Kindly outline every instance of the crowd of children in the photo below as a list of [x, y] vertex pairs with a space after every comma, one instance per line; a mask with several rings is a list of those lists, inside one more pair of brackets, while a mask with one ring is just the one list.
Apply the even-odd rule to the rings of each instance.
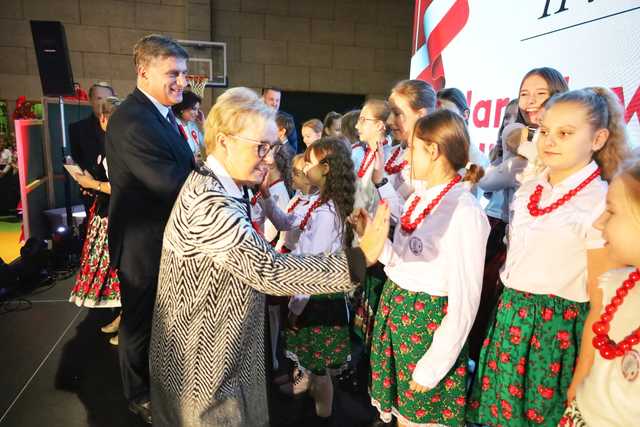
[[[532, 70], [524, 76], [517, 97], [508, 105], [487, 170], [476, 164], [467, 127], [469, 110], [462, 92], [452, 87], [436, 93], [428, 83], [412, 79], [397, 83], [387, 100], [372, 99], [344, 116], [331, 111], [323, 121], [314, 118], [301, 126], [306, 153], [275, 162], [269, 177], [253, 198], [261, 223], [256, 225], [280, 253], [329, 254], [356, 244], [382, 200], [390, 205], [394, 228], [379, 259], [356, 294], [300, 295], [270, 307], [273, 357], [275, 362], [281, 306], [286, 312], [284, 349], [295, 370], [276, 379], [284, 392], [293, 395], [309, 392], [321, 420], [331, 416], [334, 392], [331, 377], [351, 363], [350, 331], [362, 342], [370, 399], [384, 424], [395, 418], [399, 426], [463, 426], [469, 423], [494, 426], [632, 426], [640, 420], [640, 332], [638, 328], [640, 244], [640, 164], [632, 157], [621, 104], [610, 90], [597, 87], [570, 90], [560, 72], [546, 67]], [[278, 122], [284, 136], [286, 123]]]

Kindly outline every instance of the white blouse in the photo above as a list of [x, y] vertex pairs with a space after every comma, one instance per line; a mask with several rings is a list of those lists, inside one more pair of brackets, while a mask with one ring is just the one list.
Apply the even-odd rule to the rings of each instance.
[[[589, 426], [624, 427], [638, 425], [640, 418], [640, 377], [630, 382], [622, 374], [622, 366], [623, 358], [619, 357], [612, 360], [605, 360], [596, 349], [593, 364], [588, 375], [576, 391], [576, 400], [578, 408]], [[636, 287], [630, 290], [623, 303], [615, 313], [611, 322], [609, 335], [615, 342], [619, 342], [638, 327], [639, 320], [638, 311], [640, 307], [640, 286]], [[607, 272], [600, 277], [600, 287], [603, 291], [603, 307], [610, 302], [615, 295], [616, 290], [634, 269], [631, 267]], [[631, 349], [640, 352], [640, 346], [636, 345]]]
[[524, 183], [516, 193], [512, 202], [513, 216], [509, 226], [509, 246], [506, 263], [501, 278], [505, 286], [516, 290], [538, 294], [554, 295], [576, 302], [587, 302], [589, 298], [587, 292], [587, 250], [602, 248], [604, 244], [601, 232], [593, 228], [593, 222], [604, 212], [606, 201], [607, 183], [599, 177], [595, 179], [562, 206], [548, 214], [536, 217], [531, 216], [527, 207], [531, 195], [539, 183], [543, 188], [539, 206], [547, 207], [577, 186], [597, 169], [597, 165], [594, 161], [552, 188], [548, 181], [548, 171]]
[[[274, 227], [282, 232], [275, 249], [279, 252], [284, 247], [291, 251], [296, 248], [301, 232], [299, 225], [313, 202], [317, 199], [318, 194], [308, 195], [298, 192], [290, 201], [285, 209], [277, 209], [278, 205], [275, 200], [269, 199], [261, 202], [267, 217], [273, 222]], [[296, 202], [297, 204], [289, 215], [288, 211]]]
[[178, 124], [184, 131], [187, 137], [187, 141], [192, 152], [195, 156], [200, 150], [201, 146], [204, 142], [202, 133], [198, 127], [194, 122], [190, 121], [186, 122], [178, 118]]
[[[448, 311], [441, 324], [435, 333], [431, 347], [419, 361], [413, 373], [413, 379], [420, 384], [432, 388], [438, 384], [454, 364], [464, 345], [477, 313], [481, 293], [486, 245], [490, 230], [486, 215], [476, 198], [460, 183], [452, 188], [412, 234], [404, 234], [399, 225], [396, 229], [393, 243], [387, 239], [380, 261], [384, 264], [387, 276], [400, 287], [406, 290], [448, 297]], [[412, 222], [446, 186], [440, 185], [429, 189], [418, 191], [408, 198], [404, 206], [403, 214], [417, 195], [421, 198], [411, 218]]]
[[[364, 152], [361, 156], [362, 160], [358, 163], [354, 163], [355, 172], [356, 176], [354, 202], [354, 209], [363, 208], [371, 214], [373, 214], [379, 201], [379, 195], [372, 181], [372, 176], [374, 171], [377, 153], [377, 151], [370, 151], [368, 156], [363, 155], [367, 153], [366, 148], [361, 146], [355, 149]], [[362, 177], [357, 176], [358, 171], [362, 165], [371, 160], [371, 157], [375, 157]]]
[[[304, 206], [298, 206], [290, 215], [276, 207], [272, 197], [261, 202], [266, 215], [279, 230], [289, 230], [299, 235], [298, 244], [293, 248], [288, 247], [293, 255], [316, 255], [321, 254], [328, 255], [338, 252], [342, 249], [343, 229], [342, 224], [334, 204], [331, 200], [315, 209], [311, 214], [304, 230], [299, 230], [300, 225], [312, 205], [319, 196], [315, 195], [309, 197], [309, 202]], [[296, 316], [301, 314], [309, 299], [309, 295], [295, 295], [290, 300], [288, 307]]]
[[[280, 181], [270, 187], [271, 198], [280, 209], [286, 211], [288, 205], [290, 200], [288, 191], [284, 182]], [[267, 241], [271, 242], [278, 237], [279, 231], [268, 218], [266, 218], [264, 228], [264, 236]]]

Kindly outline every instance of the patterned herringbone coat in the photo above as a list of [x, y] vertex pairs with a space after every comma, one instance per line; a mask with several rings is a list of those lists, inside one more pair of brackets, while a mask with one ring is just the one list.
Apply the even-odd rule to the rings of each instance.
[[205, 166], [190, 175], [180, 193], [165, 230], [150, 352], [152, 406], [154, 426], [265, 426], [269, 424], [266, 394], [263, 337], [264, 293], [279, 295], [329, 293], [349, 290], [351, 286], [346, 255], [341, 254], [328, 256], [304, 257], [277, 254], [251, 227], [245, 200], [229, 196], [221, 181]]

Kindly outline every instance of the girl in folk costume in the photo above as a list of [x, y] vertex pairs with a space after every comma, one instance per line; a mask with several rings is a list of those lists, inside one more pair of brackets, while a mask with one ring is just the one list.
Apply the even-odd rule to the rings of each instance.
[[392, 222], [398, 222], [400, 215], [400, 211], [405, 201], [414, 190], [415, 185], [421, 185], [419, 181], [415, 182], [406, 179], [408, 175], [408, 162], [405, 158], [406, 146], [411, 137], [416, 121], [434, 111], [436, 107], [436, 93], [431, 85], [421, 80], [402, 80], [394, 86], [389, 97], [389, 103], [394, 121], [391, 127], [394, 137], [403, 142], [396, 148], [391, 150], [389, 158], [385, 162], [384, 169], [386, 173], [386, 179], [383, 178], [379, 181], [373, 181], [379, 191], [380, 197], [388, 201], [392, 212]]
[[180, 132], [187, 142], [193, 154], [199, 159], [204, 150], [202, 133], [200, 129], [204, 120], [204, 115], [200, 109], [201, 99], [198, 95], [190, 91], [185, 91], [183, 94], [183, 101], [171, 107], [177, 120], [178, 127]]
[[[309, 297], [299, 296], [290, 305], [292, 313], [286, 333], [287, 355], [301, 368], [293, 386], [293, 394], [300, 394], [308, 388], [310, 394], [315, 401], [316, 414], [324, 419], [332, 414], [333, 388], [330, 374], [346, 366], [350, 353], [347, 306], [344, 293], [333, 293]], [[319, 189], [319, 195], [306, 209], [301, 221], [290, 214], [283, 220], [290, 225], [280, 224], [286, 228], [297, 226], [301, 231], [297, 247], [292, 253], [298, 255], [331, 254], [351, 246], [352, 234], [345, 221], [353, 210], [354, 188], [353, 167], [347, 146], [339, 138], [325, 137], [312, 144], [305, 152], [306, 174], [310, 182]], [[272, 214], [282, 216], [283, 212], [275, 212], [273, 203], [265, 199], [265, 211], [270, 218]]]
[[[89, 213], [88, 228], [82, 251], [80, 268], [69, 301], [79, 306], [92, 307], [120, 307], [120, 283], [116, 270], [110, 267], [107, 232], [108, 222], [107, 214], [111, 189], [108, 179], [107, 162], [104, 157], [98, 156], [96, 164], [92, 171], [84, 171], [84, 174], [75, 174], [74, 178], [84, 190], [90, 191], [96, 196]], [[101, 104], [100, 125], [105, 131], [109, 118], [120, 102], [118, 98], [109, 97]], [[109, 333], [117, 332], [120, 321], [119, 314], [114, 321], [102, 328], [102, 332]], [[117, 335], [110, 339], [111, 344], [118, 345], [118, 339]]]
[[[384, 174], [383, 166], [385, 161], [384, 148], [387, 143], [386, 137], [387, 131], [386, 122], [390, 114], [390, 108], [386, 101], [371, 99], [364, 104], [359, 116], [356, 126], [362, 144], [353, 149], [352, 160], [357, 151], [362, 152], [360, 163], [354, 165], [356, 173], [356, 188], [354, 208], [363, 208], [369, 213], [373, 213], [380, 199], [374, 183], [382, 181]], [[354, 331], [363, 341], [365, 354], [369, 353], [373, 318], [379, 297], [386, 278], [383, 271], [383, 267], [379, 263], [368, 269], [361, 293], [356, 293]], [[365, 356], [362, 361], [368, 373], [368, 360]]]
[[[587, 371], [590, 360], [584, 347], [593, 338], [591, 332], [583, 328], [589, 309], [589, 296], [596, 288], [596, 278], [608, 269], [607, 252], [601, 232], [593, 227], [594, 220], [604, 212], [607, 181], [613, 176], [627, 150], [622, 112], [616, 97], [608, 89], [589, 88], [556, 95], [548, 101], [540, 127], [540, 136], [537, 143], [538, 158], [546, 169], [522, 184], [513, 199], [514, 214], [509, 226], [509, 245], [505, 267], [501, 274], [504, 288], [481, 350], [476, 378], [471, 394], [467, 418], [474, 423], [493, 425], [532, 425], [555, 426], [561, 418], [568, 391], [570, 396]], [[582, 339], [584, 346], [576, 366], [576, 360]]]
[[[289, 146], [284, 143], [274, 155], [274, 162], [270, 167], [268, 178], [269, 190], [271, 197], [277, 206], [282, 210], [286, 209], [290, 201], [290, 190], [292, 187], [292, 152]], [[275, 246], [278, 240], [279, 235], [279, 231], [267, 218], [264, 227], [264, 238]]]
[[581, 382], [575, 382], [575, 399], [570, 390], [569, 397], [570, 404], [558, 426], [567, 427], [624, 427], [638, 424], [640, 417], [640, 325], [638, 313], [640, 306], [640, 202], [640, 161], [635, 164], [613, 180], [607, 194], [607, 209], [594, 225], [597, 229], [602, 230], [611, 258], [626, 267], [610, 271], [600, 277], [598, 288], [594, 288], [590, 294], [591, 311], [595, 316], [589, 316], [585, 325], [585, 331], [590, 330], [595, 335], [592, 340], [583, 339], [581, 357], [586, 355], [591, 368]]
[[363, 150], [362, 161], [356, 166], [356, 190], [354, 208], [365, 208], [370, 214], [374, 211], [379, 198], [373, 183], [382, 181], [384, 174], [381, 166], [385, 159], [383, 148], [386, 143], [386, 121], [391, 111], [386, 101], [371, 99], [365, 103], [360, 113], [356, 126], [360, 141], [364, 143], [356, 149]]
[[[292, 151], [289, 145], [281, 141], [281, 145], [278, 151], [274, 155], [274, 161], [269, 167], [269, 172], [267, 180], [271, 197], [276, 205], [281, 209], [286, 209], [290, 202], [291, 174], [291, 165]], [[285, 303], [289, 299], [286, 297], [279, 297], [268, 295], [267, 300], [269, 319], [269, 326], [271, 346], [272, 365], [274, 370], [278, 370], [279, 366], [277, 356], [277, 351], [278, 339], [280, 328], [280, 319], [281, 305]], [[278, 241], [280, 232], [267, 217], [264, 221], [264, 238], [275, 247]], [[252, 204], [256, 204], [256, 198], [263, 196], [259, 192], [252, 200]]]
[[[412, 178], [424, 182], [424, 186], [409, 197], [403, 207], [400, 224], [396, 227], [393, 242], [388, 239], [379, 261], [383, 263], [389, 279], [384, 287], [374, 324], [371, 364], [371, 400], [386, 423], [396, 416], [400, 426], [464, 425], [467, 370], [467, 335], [473, 323], [480, 298], [484, 255], [489, 228], [485, 212], [462, 181], [476, 182], [482, 174], [482, 168], [468, 163], [469, 136], [462, 116], [443, 109], [418, 120], [408, 150]], [[360, 211], [351, 218], [358, 221], [358, 233], [362, 228], [364, 213]], [[457, 173], [466, 167], [464, 178]]]

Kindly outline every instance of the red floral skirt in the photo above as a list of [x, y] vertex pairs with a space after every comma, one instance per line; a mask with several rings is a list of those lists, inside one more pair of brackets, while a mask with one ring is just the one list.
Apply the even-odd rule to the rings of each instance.
[[79, 306], [102, 308], [120, 307], [120, 282], [116, 270], [110, 267], [107, 232], [108, 219], [92, 213], [82, 251], [80, 269], [77, 275], [75, 284], [71, 292], [69, 301]]

